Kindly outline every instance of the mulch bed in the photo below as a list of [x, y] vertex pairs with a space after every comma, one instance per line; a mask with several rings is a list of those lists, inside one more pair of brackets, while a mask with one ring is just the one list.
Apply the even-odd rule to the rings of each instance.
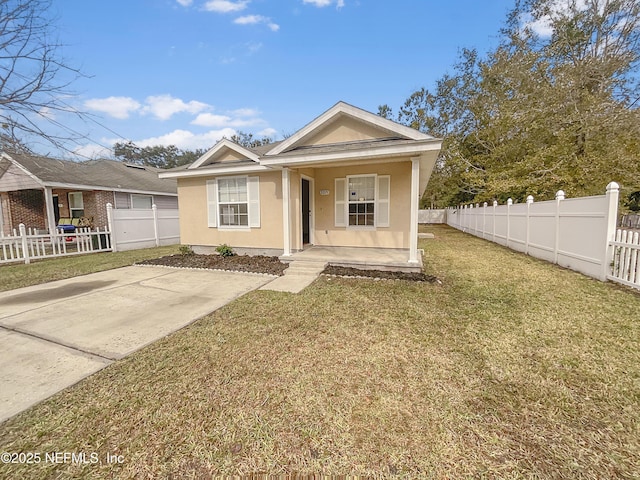
[[218, 255], [192, 254], [187, 255], [178, 254], [142, 261], [137, 264], [146, 265], [156, 265], [187, 268], [197, 268], [227, 270], [245, 272], [269, 274], [281, 276], [289, 264], [280, 261], [278, 257], [264, 256], [235, 255], [225, 257]]
[[363, 270], [349, 267], [333, 266], [329, 265], [322, 273], [324, 274], [340, 276], [357, 277], [363, 277], [385, 279], [392, 279], [425, 282], [439, 282], [437, 277], [424, 274], [424, 273], [415, 273], [373, 270]]

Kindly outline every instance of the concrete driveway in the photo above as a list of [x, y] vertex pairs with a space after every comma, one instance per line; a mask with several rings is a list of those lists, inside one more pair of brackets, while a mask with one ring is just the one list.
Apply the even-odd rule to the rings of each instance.
[[248, 274], [211, 271], [175, 270], [158, 267], [127, 267], [0, 293], [0, 422], [18, 413], [117, 360], [187, 325], [238, 297], [271, 281], [272, 277]]

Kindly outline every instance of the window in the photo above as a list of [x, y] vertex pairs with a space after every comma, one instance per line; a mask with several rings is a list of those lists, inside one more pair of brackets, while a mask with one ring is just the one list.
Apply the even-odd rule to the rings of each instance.
[[223, 227], [227, 226], [244, 227], [249, 227], [249, 205], [247, 187], [247, 177], [231, 177], [229, 178], [222, 178], [218, 179], [218, 203], [219, 225]]
[[145, 209], [149, 210], [152, 209], [153, 197], [150, 195], [131, 194], [131, 209]]
[[335, 179], [335, 227], [369, 228], [390, 227], [390, 175], [383, 175], [367, 174], [365, 175], [356, 175]]
[[368, 175], [364, 176], [356, 176], [348, 177], [348, 226], [375, 226], [375, 221], [374, 213], [375, 211], [375, 191], [376, 179], [375, 175]]
[[69, 207], [71, 218], [79, 218], [84, 216], [84, 209], [83, 196], [82, 192], [73, 192], [68, 194]]

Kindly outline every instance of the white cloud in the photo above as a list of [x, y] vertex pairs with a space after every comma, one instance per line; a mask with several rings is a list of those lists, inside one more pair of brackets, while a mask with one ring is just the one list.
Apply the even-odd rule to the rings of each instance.
[[176, 0], [178, 4], [179, 4], [182, 6], [187, 7], [191, 5], [192, 4], [192, 0]]
[[265, 124], [265, 121], [252, 115], [253, 118], [233, 118], [226, 115], [219, 115], [208, 113], [200, 113], [190, 124], [201, 126], [220, 128], [226, 127], [235, 128], [261, 125]]
[[84, 102], [85, 107], [91, 110], [101, 112], [118, 119], [127, 119], [131, 113], [138, 110], [141, 106], [139, 102], [129, 97], [122, 97], [112, 96], [107, 98], [97, 99], [89, 99]]
[[244, 0], [235, 2], [227, 0], [210, 0], [205, 3], [204, 9], [208, 11], [212, 11], [220, 13], [224, 13], [237, 12], [244, 10], [249, 2], [248, 0]]
[[280, 30], [280, 26], [277, 24], [272, 22], [270, 18], [260, 15], [245, 15], [247, 16], [242, 16], [235, 19], [234, 23], [241, 25], [266, 24], [273, 32]]
[[185, 102], [179, 98], [175, 98], [165, 93], [164, 95], [152, 96], [147, 97], [145, 101], [146, 104], [142, 111], [144, 114], [149, 113], [161, 120], [167, 120], [176, 113], [187, 112], [193, 114], [198, 113], [210, 107], [204, 103], [196, 101]]
[[249, 108], [243, 108], [239, 109], [233, 110], [230, 113], [235, 116], [242, 117], [254, 117], [259, 115], [261, 113], [258, 110]]
[[258, 135], [263, 136], [270, 137], [274, 137], [277, 133], [278, 132], [274, 129], [269, 127], [257, 132]]
[[303, 0], [303, 4], [310, 4], [315, 6], [319, 8], [323, 8], [331, 5], [335, 3], [336, 4], [336, 8], [339, 9], [343, 8], [345, 4], [343, 0]]
[[210, 148], [223, 137], [230, 137], [236, 134], [235, 130], [231, 128], [225, 128], [217, 130], [211, 130], [202, 134], [198, 134], [185, 130], [178, 129], [164, 135], [145, 139], [133, 142], [137, 145], [141, 147], [160, 145], [166, 146], [173, 145], [181, 149], [187, 149], [191, 150], [201, 148]]
[[209, 113], [200, 113], [190, 124], [201, 126], [210, 127], [221, 127], [228, 126], [229, 122], [230, 122], [232, 118], [224, 115], [217, 115]]
[[38, 112], [39, 115], [45, 119], [54, 120], [56, 119], [56, 115], [55, 112], [48, 107], [42, 107]]

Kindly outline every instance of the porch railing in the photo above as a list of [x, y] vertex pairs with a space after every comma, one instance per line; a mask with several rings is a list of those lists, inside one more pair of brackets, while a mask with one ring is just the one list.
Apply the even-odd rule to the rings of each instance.
[[112, 244], [111, 233], [108, 228], [91, 230], [90, 228], [76, 228], [75, 232], [66, 233], [62, 230], [58, 230], [54, 233], [41, 233], [37, 230], [26, 228], [24, 224], [20, 224], [18, 230], [13, 230], [12, 235], [3, 235], [0, 231], [0, 264], [14, 262], [22, 262], [28, 265], [31, 260], [108, 251], [112, 251]]

